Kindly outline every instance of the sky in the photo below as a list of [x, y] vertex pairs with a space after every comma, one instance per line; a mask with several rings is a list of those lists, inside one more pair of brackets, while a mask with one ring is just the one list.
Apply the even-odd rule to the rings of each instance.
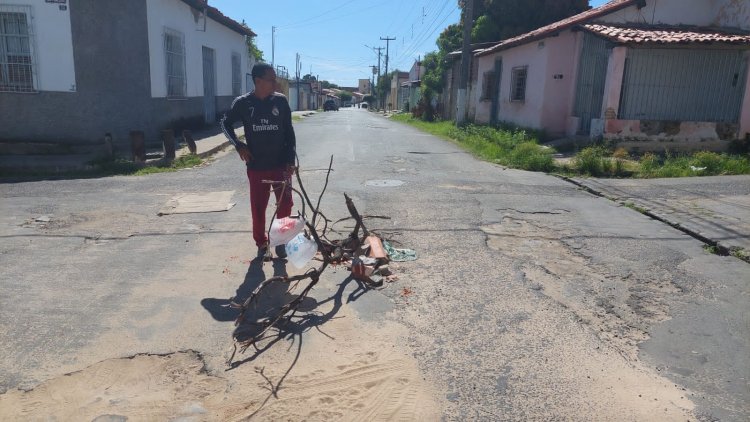
[[[286, 67], [291, 77], [295, 76], [296, 54], [300, 55], [301, 69], [300, 76], [310, 74], [340, 86], [357, 86], [359, 79], [371, 79], [372, 67], [378, 65], [378, 54], [374, 48], [383, 47], [381, 58], [381, 72], [385, 72], [386, 45], [388, 49], [388, 71], [399, 70], [408, 71], [416, 60], [426, 53], [437, 50], [436, 39], [446, 26], [459, 22], [460, 10], [456, 0], [264, 0], [209, 0], [210, 5], [217, 8], [225, 15], [239, 22], [244, 21], [257, 34], [256, 44], [263, 52], [265, 61]], [[608, 0], [590, 0], [591, 6], [599, 6]], [[379, 38], [396, 38], [387, 43]]]

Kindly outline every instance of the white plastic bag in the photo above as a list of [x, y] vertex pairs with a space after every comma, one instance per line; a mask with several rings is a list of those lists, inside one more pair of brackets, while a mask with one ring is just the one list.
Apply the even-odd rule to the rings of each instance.
[[273, 220], [269, 234], [269, 246], [273, 247], [287, 243], [303, 230], [305, 221], [302, 217], [285, 217], [283, 218]]
[[291, 240], [286, 245], [287, 259], [298, 269], [304, 266], [314, 257], [317, 252], [317, 245], [314, 240], [307, 238], [304, 233], [299, 233]]

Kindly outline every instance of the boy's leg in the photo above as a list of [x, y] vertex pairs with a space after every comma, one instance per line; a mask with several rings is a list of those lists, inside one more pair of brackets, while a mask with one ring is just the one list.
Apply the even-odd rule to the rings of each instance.
[[286, 189], [282, 183], [272, 185], [278, 206], [277, 213], [277, 218], [283, 218], [291, 215], [293, 204], [293, 196], [291, 186], [291, 175], [284, 170], [275, 171], [273, 180], [277, 180], [286, 181]]
[[249, 170], [248, 168], [247, 172], [250, 188], [250, 203], [252, 222], [253, 237], [256, 244], [259, 248], [267, 244], [267, 230], [265, 218], [266, 210], [270, 196], [270, 185], [261, 182], [268, 179], [268, 173], [264, 171]]

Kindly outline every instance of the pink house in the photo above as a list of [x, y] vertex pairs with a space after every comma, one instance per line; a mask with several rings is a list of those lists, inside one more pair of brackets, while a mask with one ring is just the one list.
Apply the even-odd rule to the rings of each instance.
[[730, 140], [750, 138], [750, 2], [746, 0], [612, 0], [602, 6], [496, 44], [475, 53], [477, 72], [475, 121], [485, 123], [502, 121], [545, 131], [551, 136], [568, 136], [603, 137], [633, 150], [725, 150]]

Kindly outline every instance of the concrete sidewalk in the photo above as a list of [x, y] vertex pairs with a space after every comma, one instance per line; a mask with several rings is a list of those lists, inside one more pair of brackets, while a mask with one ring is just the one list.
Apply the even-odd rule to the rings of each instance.
[[720, 176], [665, 179], [619, 179], [573, 178], [567, 179], [591, 192], [633, 208], [651, 217], [664, 222], [707, 243], [716, 245], [727, 251], [743, 250], [746, 257], [750, 252], [750, 175]]

